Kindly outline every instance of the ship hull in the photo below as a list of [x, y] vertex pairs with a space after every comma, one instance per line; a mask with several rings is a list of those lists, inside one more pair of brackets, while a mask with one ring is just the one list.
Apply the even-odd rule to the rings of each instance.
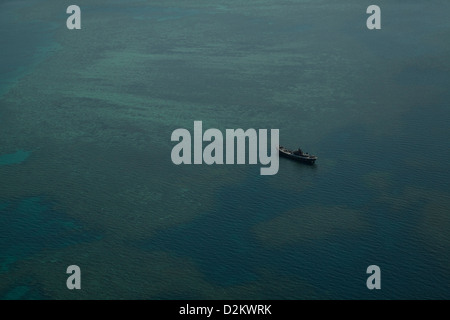
[[300, 156], [280, 150], [279, 151], [280, 156], [291, 159], [292, 160], [310, 165], [313, 165], [317, 159], [317, 157], [312, 157]]

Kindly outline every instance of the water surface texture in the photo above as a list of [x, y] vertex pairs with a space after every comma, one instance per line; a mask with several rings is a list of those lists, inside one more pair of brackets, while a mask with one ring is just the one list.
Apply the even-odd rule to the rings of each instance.
[[[108, 1], [76, 1], [81, 8], [82, 30], [66, 29], [67, 5], [54, 0], [0, 1], [0, 299], [450, 299], [450, 149], [448, 144], [450, 115], [450, 3], [446, 1], [377, 1], [382, 11], [382, 30], [367, 30], [367, 5], [356, 0], [280, 1], [276, 0]], [[290, 148], [301, 147], [319, 157], [315, 167], [281, 159], [278, 175], [260, 176], [260, 165], [173, 165], [171, 134], [177, 127], [192, 130], [196, 120], [203, 121], [203, 129], [280, 129], [280, 144]], [[82, 274], [82, 290], [73, 291], [66, 289], [66, 268], [78, 264]], [[368, 265], [381, 267], [382, 290], [367, 290]]]

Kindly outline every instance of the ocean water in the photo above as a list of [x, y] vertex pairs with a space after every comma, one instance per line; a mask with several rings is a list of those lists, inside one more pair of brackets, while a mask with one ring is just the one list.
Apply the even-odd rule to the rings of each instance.
[[[366, 29], [366, 6], [358, 1], [287, 1], [263, 0], [250, 3], [239, 1], [113, 1], [79, 2], [82, 12], [82, 30], [67, 30], [65, 7], [55, 1], [0, 1], [0, 299], [448, 299], [450, 295], [450, 208], [449, 161], [450, 79], [449, 4], [444, 1], [381, 1], [382, 30]], [[260, 165], [173, 165], [170, 156], [174, 143], [169, 140], [174, 129], [185, 128], [192, 132], [194, 120], [203, 120], [203, 128], [275, 128], [280, 130], [280, 144], [293, 148], [300, 146], [319, 157], [315, 166], [306, 166], [281, 158], [279, 172], [273, 176], [260, 176]], [[67, 290], [67, 267], [74, 264], [81, 268], [82, 290]], [[381, 290], [368, 290], [366, 268], [377, 264], [381, 270]]]

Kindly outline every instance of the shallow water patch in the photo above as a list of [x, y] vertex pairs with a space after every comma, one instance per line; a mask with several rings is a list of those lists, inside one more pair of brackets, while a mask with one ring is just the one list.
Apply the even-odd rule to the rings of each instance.
[[6, 165], [17, 164], [21, 163], [27, 159], [30, 155], [32, 151], [19, 150], [14, 153], [0, 155], [0, 165]]

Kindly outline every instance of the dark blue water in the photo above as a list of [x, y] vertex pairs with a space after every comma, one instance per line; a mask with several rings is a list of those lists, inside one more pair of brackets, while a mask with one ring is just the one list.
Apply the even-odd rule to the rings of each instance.
[[[327, 152], [320, 153], [322, 157], [343, 156], [345, 152], [354, 153], [358, 160], [350, 165], [342, 158], [332, 171], [322, 175], [320, 161], [315, 168], [290, 168], [290, 174], [311, 182], [307, 189], [300, 193], [286, 189], [281, 192], [268, 187], [263, 178], [256, 176], [250, 177], [244, 184], [223, 190], [217, 195], [218, 208], [187, 224], [161, 232], [139, 246], [148, 250], [170, 250], [178, 255], [193, 258], [211, 282], [224, 287], [264, 280], [258, 273], [259, 268], [266, 267], [295, 280], [299, 278], [314, 285], [321, 297], [351, 299], [373, 299], [444, 298], [449, 292], [447, 270], [423, 244], [422, 240], [417, 237], [417, 228], [421, 228], [422, 210], [428, 202], [426, 198], [408, 199], [400, 210], [394, 210], [390, 205], [380, 202], [376, 191], [363, 183], [368, 165], [372, 171], [392, 168], [392, 183], [386, 191], [393, 197], [400, 196], [406, 183], [433, 189], [438, 180], [445, 186], [446, 172], [428, 170], [426, 175], [420, 170], [413, 172], [401, 166], [405, 154], [403, 141], [386, 143], [384, 139], [373, 140], [363, 128], [356, 126], [332, 134], [320, 147]], [[367, 226], [363, 232], [325, 236], [270, 249], [261, 245], [253, 231], [254, 225], [274, 218], [282, 212], [298, 207], [347, 205], [361, 212]], [[365, 286], [366, 276], [365, 271], [370, 264], [381, 266], [383, 289], [379, 292], [370, 292]], [[289, 292], [272, 297], [278, 299], [309, 299], [300, 289], [296, 292]], [[413, 125], [405, 134], [413, 141], [423, 141], [421, 127]], [[409, 120], [413, 123], [424, 120], [423, 115], [412, 114]], [[427, 145], [420, 152], [431, 153], [440, 146]], [[416, 145], [412, 144], [407, 150], [414, 154]], [[286, 165], [285, 160], [281, 158], [281, 166]], [[268, 298], [262, 294], [259, 298]]]
[[[53, 205], [49, 200], [42, 197], [31, 197], [5, 202], [0, 202], [0, 232], [2, 239], [0, 243], [0, 274], [5, 276], [15, 263], [22, 259], [26, 259], [45, 250], [52, 250], [66, 248], [81, 243], [99, 240], [99, 236], [88, 230], [84, 229], [81, 223], [73, 219], [66, 217], [62, 213], [52, 209]], [[38, 286], [33, 286], [33, 280], [31, 276], [17, 279], [16, 284], [0, 290], [3, 299], [48, 299]]]

